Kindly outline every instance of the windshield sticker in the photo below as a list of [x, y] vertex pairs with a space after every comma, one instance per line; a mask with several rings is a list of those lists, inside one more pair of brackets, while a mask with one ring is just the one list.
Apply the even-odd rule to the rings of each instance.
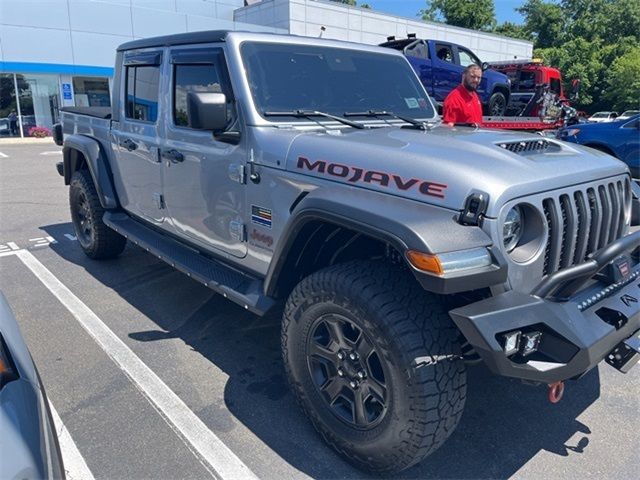
[[417, 99], [413, 97], [408, 97], [410, 98], [404, 98], [408, 108], [412, 109], [416, 109], [419, 108], [419, 103]]
[[399, 175], [376, 171], [365, 170], [361, 168], [319, 160], [312, 162], [307, 157], [299, 156], [297, 163], [297, 168], [321, 174], [327, 174], [336, 177], [342, 178], [351, 183], [361, 183], [376, 184], [383, 187], [391, 188], [395, 188], [401, 191], [418, 190], [421, 194], [444, 199], [445, 195], [446, 184], [414, 178], [405, 178]]
[[254, 205], [251, 205], [251, 222], [258, 225], [272, 229], [272, 210], [262, 207]]

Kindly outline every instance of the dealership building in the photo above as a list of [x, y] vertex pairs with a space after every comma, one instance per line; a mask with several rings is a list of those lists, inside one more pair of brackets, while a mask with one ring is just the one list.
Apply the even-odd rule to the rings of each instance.
[[483, 62], [532, 57], [531, 42], [435, 23], [425, 22], [323, 0], [0, 0], [0, 138], [11, 136], [27, 136], [34, 127], [50, 128], [58, 119], [59, 108], [67, 106], [109, 106], [115, 49], [119, 45], [130, 40], [173, 33], [222, 29], [282, 33], [336, 39], [367, 44], [380, 44], [389, 36], [403, 38], [413, 32], [420, 38], [429, 38], [457, 43], [472, 49]]

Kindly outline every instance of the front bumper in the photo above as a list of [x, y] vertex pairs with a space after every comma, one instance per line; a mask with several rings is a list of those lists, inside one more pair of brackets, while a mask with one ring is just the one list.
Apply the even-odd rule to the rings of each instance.
[[[640, 231], [620, 239], [592, 255], [586, 262], [560, 271], [548, 277], [529, 294], [512, 291], [451, 311], [450, 315], [467, 340], [495, 374], [539, 382], [551, 383], [580, 376], [603, 360], [623, 342], [640, 330], [640, 263], [630, 257], [620, 257], [640, 246]], [[506, 355], [504, 348], [504, 334], [515, 331], [543, 333], [536, 352], [525, 356], [520, 353]], [[605, 267], [621, 258], [627, 258], [627, 274], [604, 278]]]

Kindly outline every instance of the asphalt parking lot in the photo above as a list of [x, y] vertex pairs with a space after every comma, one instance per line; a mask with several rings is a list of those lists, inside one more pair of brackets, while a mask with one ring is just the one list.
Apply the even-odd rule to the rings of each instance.
[[[257, 318], [131, 244], [118, 259], [100, 262], [88, 259], [78, 247], [69, 218], [67, 190], [54, 165], [62, 159], [60, 148], [52, 144], [0, 144], [0, 287], [14, 310], [52, 403], [69, 435], [62, 448], [70, 478], [235, 478], [255, 476], [266, 479], [285, 478], [355, 479], [367, 477], [344, 462], [325, 445], [298, 408], [286, 384], [279, 349], [279, 317]], [[458, 429], [441, 449], [419, 465], [403, 473], [400, 478], [562, 478], [636, 478], [640, 467], [640, 366], [624, 376], [604, 363], [577, 382], [567, 382], [564, 400], [554, 406], [546, 400], [546, 390], [493, 376], [482, 366], [470, 367], [466, 410]]]

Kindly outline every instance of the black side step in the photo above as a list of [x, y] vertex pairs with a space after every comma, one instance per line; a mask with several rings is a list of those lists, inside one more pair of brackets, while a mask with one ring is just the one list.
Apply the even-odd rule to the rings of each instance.
[[103, 218], [104, 223], [128, 239], [187, 275], [248, 310], [259, 315], [264, 315], [275, 304], [275, 300], [263, 294], [263, 281], [234, 269], [218, 261], [206, 257], [179, 242], [148, 227], [124, 213], [117, 213], [106, 211]]

